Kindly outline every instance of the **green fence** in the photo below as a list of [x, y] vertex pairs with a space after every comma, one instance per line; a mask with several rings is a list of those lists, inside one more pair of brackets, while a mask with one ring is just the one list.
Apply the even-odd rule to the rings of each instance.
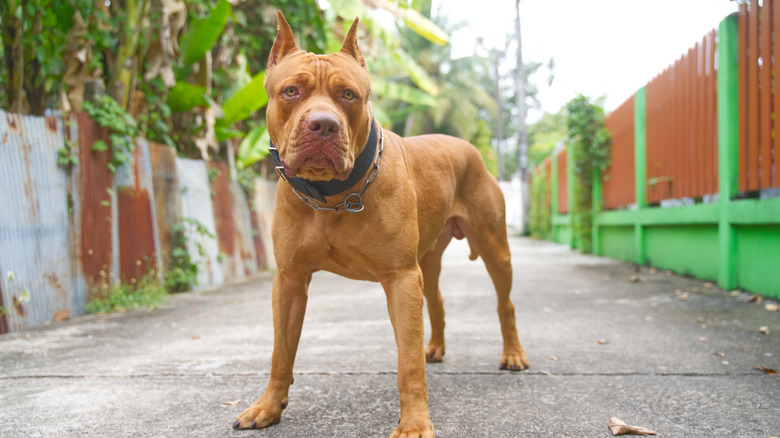
[[[593, 250], [596, 254], [637, 263], [713, 281], [728, 290], [738, 288], [780, 299], [780, 174], [780, 147], [774, 147], [774, 128], [770, 125], [763, 128], [772, 130], [771, 145], [764, 145], [763, 154], [757, 159], [771, 171], [770, 186], [759, 190], [741, 191], [738, 182], [744, 169], [744, 132], [749, 112], [744, 110], [745, 94], [743, 84], [751, 80], [746, 76], [751, 69], [739, 66], [747, 60], [746, 40], [742, 17], [735, 15], [723, 20], [718, 28], [716, 95], [717, 110], [712, 128], [713, 159], [707, 165], [713, 168], [696, 173], [696, 178], [704, 178], [707, 171], [712, 170], [717, 182], [716, 193], [685, 196], [671, 203], [648, 202], [648, 193], [655, 193], [662, 184], [682, 186], [683, 179], [692, 177], [678, 161], [686, 159], [687, 154], [669, 153], [669, 161], [684, 173], [671, 177], [648, 176], [648, 169], [655, 170], [655, 164], [648, 166], [648, 138], [656, 138], [658, 133], [648, 131], [648, 92], [645, 86], [633, 96], [633, 168], [619, 170], [634, 172], [633, 202], [616, 209], [607, 210], [603, 205], [603, 185], [610, 180], [603, 175], [594, 175], [594, 203]], [[571, 199], [567, 208], [562, 208], [558, 200], [571, 191], [572, 171], [557, 164], [566, 150], [553, 154], [551, 165], [539, 167], [533, 178], [549, 178], [551, 240], [577, 247], [573, 237], [570, 215], [560, 212], [571, 211]], [[758, 70], [771, 68], [767, 58], [755, 64], [762, 66]], [[653, 143], [650, 150], [657, 155], [660, 144]], [[763, 88], [769, 94], [774, 92], [765, 80]], [[695, 137], [692, 128], [682, 133], [686, 136]], [[765, 120], [776, 120], [773, 113], [769, 118], [765, 112]], [[702, 150], [708, 149], [706, 141]], [[680, 117], [689, 117], [681, 112]]]

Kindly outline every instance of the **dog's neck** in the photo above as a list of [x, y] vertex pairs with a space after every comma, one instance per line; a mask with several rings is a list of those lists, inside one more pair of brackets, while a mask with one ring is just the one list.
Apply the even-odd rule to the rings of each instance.
[[378, 139], [376, 121], [372, 119], [370, 133], [365, 146], [362, 151], [355, 160], [355, 164], [347, 179], [345, 180], [332, 179], [328, 181], [312, 181], [298, 177], [288, 177], [284, 172], [284, 168], [281, 162], [278, 151], [271, 142], [269, 149], [271, 155], [276, 165], [276, 172], [286, 181], [299, 193], [308, 197], [322, 202], [326, 202], [325, 197], [342, 193], [357, 184], [367, 173], [373, 164], [377, 149]]

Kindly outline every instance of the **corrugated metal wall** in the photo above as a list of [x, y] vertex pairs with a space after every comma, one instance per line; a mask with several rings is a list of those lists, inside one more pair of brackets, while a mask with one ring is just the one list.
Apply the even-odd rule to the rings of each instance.
[[0, 111], [0, 210], [0, 285], [2, 304], [6, 311], [2, 328], [8, 331], [22, 330], [64, 318], [72, 312], [83, 309], [73, 292], [71, 274], [70, 218], [68, 211], [68, 173], [57, 165], [58, 149], [64, 145], [64, 126], [61, 118], [21, 116]]
[[[215, 218], [211, 200], [211, 188], [205, 163], [200, 160], [177, 158], [176, 166], [181, 189], [182, 215], [184, 220], [195, 220], [205, 228], [211, 236], [205, 235], [197, 231], [197, 227], [187, 222], [185, 235], [187, 243], [187, 247], [192, 259], [199, 267], [197, 278], [198, 286], [212, 286], [222, 284], [224, 280], [224, 275], [218, 264], [219, 250], [215, 237], [216, 233]], [[204, 254], [200, 254], [199, 245]]]
[[156, 224], [155, 205], [152, 198], [153, 187], [149, 145], [145, 140], [137, 140], [133, 156], [133, 161], [117, 169], [116, 177], [118, 212], [118, 227], [120, 279], [124, 282], [134, 283], [147, 275], [152, 271], [159, 272], [158, 268], [161, 264], [158, 248], [159, 242]]
[[[138, 140], [133, 162], [117, 170], [115, 175], [108, 170], [109, 153], [92, 151], [96, 140], [108, 141], [107, 132], [83, 114], [71, 114], [66, 124], [61, 117], [21, 116], [0, 111], [0, 303], [6, 312], [0, 312], [0, 334], [22, 330], [85, 313], [88, 299], [103, 296], [109, 283], [118, 279], [132, 283], [158, 266], [166, 266], [177, 237], [173, 227], [189, 218], [203, 226], [212, 236], [199, 233], [195, 225], [189, 224], [185, 233], [190, 254], [199, 265], [198, 287], [212, 286], [265, 269], [269, 235], [265, 226], [274, 204], [264, 189], [262, 197], [264, 212], [250, 209], [246, 196], [236, 182], [229, 180], [226, 166], [220, 164], [221, 175], [211, 184], [204, 161], [177, 158], [173, 148]], [[57, 164], [58, 150], [67, 144], [71, 144], [78, 164], [68, 168]]]

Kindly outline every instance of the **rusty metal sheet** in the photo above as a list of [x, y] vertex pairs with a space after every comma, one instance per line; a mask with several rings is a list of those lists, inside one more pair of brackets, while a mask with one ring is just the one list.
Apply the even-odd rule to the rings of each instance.
[[123, 282], [132, 284], [148, 275], [153, 271], [159, 276], [161, 262], [159, 257], [157, 232], [153, 201], [151, 197], [153, 190], [152, 174], [148, 141], [138, 139], [133, 154], [133, 160], [118, 169], [115, 177], [118, 214], [119, 268], [120, 278]]
[[0, 111], [0, 188], [0, 203], [3, 212], [0, 216], [0, 285], [2, 304], [8, 312], [0, 326], [0, 330], [13, 332], [52, 322], [71, 313], [80, 313], [84, 307], [74, 302], [70, 261], [70, 238], [68, 204], [68, 175], [66, 170], [57, 164], [58, 151], [64, 144], [64, 123], [60, 117], [21, 116]]
[[232, 213], [235, 227], [234, 229], [236, 246], [234, 255], [237, 259], [239, 270], [238, 274], [242, 277], [250, 275], [258, 271], [257, 262], [257, 257], [253, 240], [253, 228], [250, 209], [244, 192], [236, 181], [231, 181], [229, 187], [232, 194], [233, 202], [233, 209]]
[[268, 269], [272, 270], [276, 268], [272, 245], [271, 232], [271, 228], [274, 206], [275, 206], [278, 180], [269, 180], [259, 178], [255, 179], [254, 202], [254, 210], [253, 215], [256, 219], [258, 224], [256, 230], [262, 241], [263, 251], [257, 251], [257, 254], [265, 254], [265, 259], [264, 263], [260, 264], [261, 269]]
[[239, 266], [235, 256], [236, 247], [235, 236], [235, 223], [233, 219], [233, 196], [230, 190], [228, 169], [226, 163], [216, 163], [212, 162], [207, 165], [212, 175], [211, 187], [213, 191], [211, 199], [216, 229], [216, 236], [220, 254], [221, 266], [226, 280], [240, 277]]
[[[211, 199], [211, 189], [207, 175], [206, 164], [200, 160], [177, 158], [176, 165], [181, 191], [182, 216], [185, 221], [189, 219], [195, 220], [213, 236], [217, 235]], [[196, 231], [196, 227], [191, 224], [187, 224], [185, 232], [187, 243], [187, 249], [193, 261], [197, 263], [199, 267], [197, 277], [198, 287], [218, 285], [224, 283], [224, 276], [218, 262], [219, 249], [215, 237], [206, 236]], [[203, 250], [201, 256], [198, 246]]]
[[111, 156], [107, 151], [97, 152], [92, 150], [93, 144], [99, 140], [108, 141], [107, 131], [99, 126], [84, 113], [71, 114], [71, 120], [74, 125], [70, 130], [71, 141], [75, 141], [78, 146], [78, 165], [72, 173], [73, 187], [72, 191], [74, 215], [72, 234], [73, 244], [72, 251], [77, 282], [83, 283], [87, 300], [103, 296], [103, 285], [117, 275], [116, 266], [117, 255], [115, 237], [115, 225], [116, 209], [114, 183], [114, 178], [107, 166]]
[[159, 244], [159, 251], [163, 267], [167, 270], [171, 268], [173, 247], [177, 244], [178, 235], [174, 232], [174, 225], [182, 222], [180, 185], [176, 168], [176, 150], [169, 146], [149, 142], [153, 187], [153, 193]]

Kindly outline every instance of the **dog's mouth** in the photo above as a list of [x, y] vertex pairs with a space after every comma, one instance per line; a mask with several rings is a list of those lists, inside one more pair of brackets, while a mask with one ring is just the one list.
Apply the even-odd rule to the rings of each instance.
[[342, 181], [347, 179], [352, 169], [347, 164], [341, 152], [331, 145], [309, 145], [294, 153], [287, 154], [287, 159], [282, 159], [285, 173], [288, 177], [300, 177], [312, 180], [324, 180], [337, 179]]

